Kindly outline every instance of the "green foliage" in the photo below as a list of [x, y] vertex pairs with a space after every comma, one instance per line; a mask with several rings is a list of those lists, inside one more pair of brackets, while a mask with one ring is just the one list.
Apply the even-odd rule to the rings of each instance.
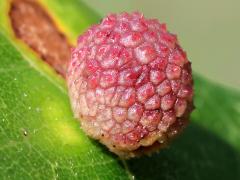
[[[191, 123], [180, 137], [175, 140], [169, 148], [163, 150], [156, 154], [126, 161], [122, 161], [98, 143], [86, 137], [79, 127], [79, 123], [73, 118], [65, 85], [62, 79], [57, 76], [48, 66], [43, 63], [27, 48], [16, 40], [11, 34], [5, 9], [7, 1], [1, 1], [0, 6], [1, 11], [0, 20], [0, 124], [0, 173], [1, 179], [115, 179], [129, 179], [133, 176], [137, 179], [160, 179], [164, 180], [189, 179], [193, 180], [202, 179], [240, 179], [240, 93], [222, 87], [195, 75], [195, 104], [196, 108], [192, 116]], [[50, 9], [55, 18], [68, 29], [66, 32], [68, 37], [74, 38], [78, 32], [82, 32], [93, 21], [98, 20], [98, 16], [88, 17], [92, 12], [78, 1], [49, 1], [43, 0], [43, 4]], [[78, 25], [77, 18], [85, 18], [85, 24]]]

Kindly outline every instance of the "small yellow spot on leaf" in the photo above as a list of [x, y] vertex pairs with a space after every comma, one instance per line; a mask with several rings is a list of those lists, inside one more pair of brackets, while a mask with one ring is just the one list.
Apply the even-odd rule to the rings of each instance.
[[[77, 133], [77, 130], [69, 124], [67, 123], [61, 123], [63, 122], [55, 124], [54, 124], [56, 132], [56, 136], [58, 136], [64, 144], [74, 145], [75, 144], [81, 144], [83, 140], [80, 135], [78, 131]], [[80, 132], [80, 129], [79, 130]]]

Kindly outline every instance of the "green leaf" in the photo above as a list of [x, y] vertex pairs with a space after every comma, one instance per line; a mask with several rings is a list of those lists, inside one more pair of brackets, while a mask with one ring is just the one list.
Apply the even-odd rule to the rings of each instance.
[[58, 178], [65, 179], [72, 178], [93, 179], [102, 178], [110, 179], [120, 177], [127, 177], [126, 173], [119, 163], [119, 160], [106, 151], [100, 146], [86, 137], [79, 127], [79, 123], [74, 120], [72, 114], [68, 100], [68, 96], [65, 88], [59, 84], [55, 83], [48, 79], [47, 74], [43, 74], [32, 67], [4, 36], [0, 32], [0, 56], [1, 60], [0, 73], [0, 82], [1, 86], [0, 93], [0, 119], [1, 123], [0, 130], [0, 175], [9, 179], [54, 179]]
[[[212, 179], [240, 179], [240, 93], [217, 85], [195, 74], [195, 104], [196, 108], [192, 116], [192, 121], [182, 135], [175, 140], [169, 147], [150, 157], [146, 157], [124, 161], [113, 155], [100, 144], [86, 137], [80, 129], [78, 122], [73, 118], [64, 81], [59, 77], [31, 51], [24, 45], [15, 39], [10, 29], [7, 14], [7, 1], [0, 1], [0, 8], [1, 12], [0, 19], [0, 146], [0, 175], [4, 179], [129, 179], [133, 176], [137, 179], [163, 179], [167, 180], [184, 179]], [[41, 0], [41, 2], [48, 10], [72, 42], [85, 29], [92, 23], [101, 19], [79, 1], [75, 0], [66, 1], [60, 0], [51, 1]]]

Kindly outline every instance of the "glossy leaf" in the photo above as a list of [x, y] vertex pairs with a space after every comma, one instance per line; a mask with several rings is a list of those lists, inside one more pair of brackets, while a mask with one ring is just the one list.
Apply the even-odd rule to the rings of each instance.
[[[156, 154], [126, 161], [122, 161], [97, 142], [89, 139], [80, 129], [78, 122], [73, 118], [64, 81], [47, 65], [40, 60], [31, 50], [22, 43], [15, 39], [8, 21], [7, 9], [9, 1], [0, 1], [0, 8], [1, 12], [0, 19], [0, 126], [0, 176], [4, 179], [129, 179], [137, 179], [185, 179], [240, 179], [240, 93], [233, 90], [228, 89], [195, 75], [195, 104], [196, 108], [192, 116], [191, 123], [180, 137], [175, 140], [169, 147]], [[98, 16], [79, 1], [75, 0], [66, 1], [60, 0], [53, 1], [41, 0], [43, 5], [67, 36], [74, 43], [77, 35], [83, 32], [90, 24], [99, 20]]]

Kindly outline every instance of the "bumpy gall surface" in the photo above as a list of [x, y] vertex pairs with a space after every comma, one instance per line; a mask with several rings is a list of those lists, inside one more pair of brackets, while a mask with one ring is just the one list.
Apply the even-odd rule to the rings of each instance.
[[151, 152], [163, 146], [185, 126], [192, 110], [193, 84], [192, 80], [191, 65], [187, 58], [186, 54], [180, 46], [175, 35], [168, 32], [165, 24], [160, 23], [154, 19], [147, 19], [140, 13], [123, 13], [118, 15], [112, 14], [103, 19], [101, 23], [91, 27], [84, 34], [79, 37], [76, 48], [72, 50], [72, 54], [67, 76], [69, 92], [72, 106], [75, 115], [81, 122], [82, 129], [90, 136], [101, 141], [104, 144], [112, 151], [123, 157], [132, 157], [145, 152]]

